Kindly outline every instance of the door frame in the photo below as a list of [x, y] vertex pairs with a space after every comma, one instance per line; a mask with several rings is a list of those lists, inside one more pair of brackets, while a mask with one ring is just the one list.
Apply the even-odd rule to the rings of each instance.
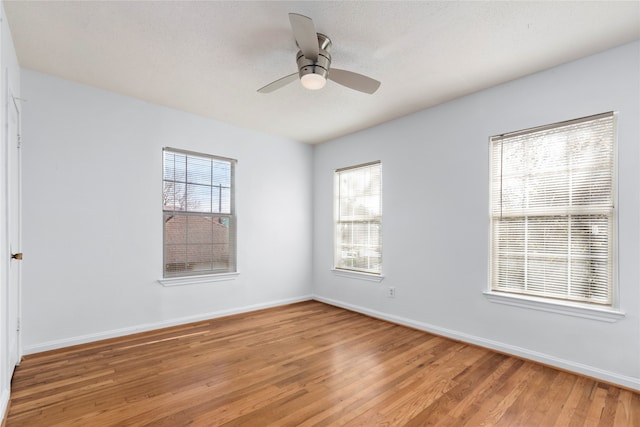
[[[22, 356], [21, 318], [22, 284], [22, 261], [9, 259], [13, 253], [22, 253], [22, 172], [21, 149], [21, 112], [20, 99], [16, 97], [11, 88], [9, 82], [8, 70], [5, 70], [6, 82], [5, 91], [7, 95], [5, 105], [5, 126], [4, 130], [5, 150], [6, 186], [5, 201], [7, 249], [7, 260], [6, 291], [4, 295], [6, 315], [5, 322], [6, 334], [6, 359], [8, 376], [10, 380], [16, 365], [20, 364]], [[15, 112], [15, 123], [12, 127], [11, 115]], [[15, 154], [9, 151], [15, 148], [10, 145], [16, 142]], [[15, 140], [10, 136], [9, 132], [15, 132]], [[17, 205], [15, 212], [12, 207], [14, 201]], [[10, 345], [15, 339], [15, 349]], [[16, 319], [8, 318], [15, 313]], [[15, 279], [16, 289], [12, 288]], [[13, 247], [14, 243], [18, 247]], [[15, 307], [10, 306], [15, 303]]]

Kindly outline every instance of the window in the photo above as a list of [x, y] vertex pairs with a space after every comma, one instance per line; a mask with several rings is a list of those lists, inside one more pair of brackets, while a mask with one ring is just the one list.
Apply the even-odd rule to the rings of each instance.
[[381, 166], [380, 162], [366, 164], [337, 170], [335, 174], [335, 241], [334, 256], [336, 269], [349, 270], [366, 273], [381, 274], [382, 268], [381, 243]]
[[166, 148], [163, 151], [163, 162], [164, 268], [163, 274], [165, 278], [173, 277], [236, 272], [236, 244], [234, 201], [234, 178], [235, 160]]
[[492, 291], [603, 305], [613, 305], [614, 185], [614, 113], [607, 113], [543, 127], [492, 137], [490, 141], [491, 149], [491, 267], [490, 287]]

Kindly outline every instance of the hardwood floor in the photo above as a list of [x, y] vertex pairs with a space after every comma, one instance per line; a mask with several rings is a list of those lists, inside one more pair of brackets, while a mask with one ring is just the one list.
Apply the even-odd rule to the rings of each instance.
[[430, 334], [378, 320], [324, 304], [311, 301], [27, 356], [15, 372], [7, 426], [142, 426], [286, 425], [293, 426], [329, 425], [390, 426], [403, 425], [490, 426], [640, 426], [640, 395], [617, 387]]

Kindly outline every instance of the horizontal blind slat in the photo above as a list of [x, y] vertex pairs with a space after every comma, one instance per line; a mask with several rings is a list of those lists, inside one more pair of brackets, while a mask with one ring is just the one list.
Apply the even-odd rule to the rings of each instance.
[[166, 148], [163, 153], [164, 270], [164, 277], [186, 276], [236, 271], [235, 251], [236, 231], [233, 197], [233, 178], [235, 160]]
[[603, 303], [611, 303], [612, 263], [612, 241], [614, 149], [614, 115], [611, 113], [564, 123], [490, 138], [491, 150], [490, 210], [492, 223], [491, 232], [491, 289], [548, 297]]
[[335, 267], [345, 269], [370, 273], [380, 273], [382, 264], [382, 235], [381, 226], [382, 202], [381, 165], [379, 161], [353, 167], [340, 169], [335, 171], [335, 210], [336, 214], [335, 223], [335, 235], [334, 258]]

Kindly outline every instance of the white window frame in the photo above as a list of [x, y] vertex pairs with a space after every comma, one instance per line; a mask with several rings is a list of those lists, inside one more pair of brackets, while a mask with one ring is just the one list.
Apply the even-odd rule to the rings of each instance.
[[[228, 164], [230, 169], [229, 184], [228, 208], [223, 208], [221, 196], [223, 188], [219, 188], [218, 210], [214, 209], [213, 204], [214, 198], [212, 193], [210, 208], [189, 209], [187, 201], [183, 208], [177, 208], [169, 209], [164, 200], [162, 204], [163, 222], [163, 278], [158, 281], [165, 286], [171, 286], [232, 280], [238, 275], [237, 268], [237, 218], [235, 208], [235, 171], [237, 161], [234, 159], [180, 149], [165, 147], [163, 151], [163, 200], [165, 196], [165, 185], [172, 182], [174, 186], [183, 183], [186, 192], [187, 185], [191, 185], [186, 176], [184, 183], [176, 178], [172, 179], [166, 179], [164, 170], [165, 166], [165, 153], [174, 153], [190, 158], [204, 159], [212, 161], [212, 175], [214, 162], [220, 162]], [[167, 216], [172, 217], [177, 216], [184, 217], [185, 221], [197, 219], [201, 221], [214, 217], [221, 219], [228, 229], [228, 240], [227, 244], [228, 260], [228, 267], [215, 268], [212, 264], [211, 269], [202, 269], [191, 271], [178, 271], [172, 274], [168, 271], [167, 262], [168, 261], [166, 223]], [[186, 245], [189, 246], [189, 232], [185, 230]], [[209, 185], [213, 191], [214, 187], [213, 174]], [[215, 236], [213, 236], [212, 247], [215, 247]], [[206, 183], [199, 187], [207, 187]]]
[[[617, 162], [616, 119], [615, 113], [611, 112], [568, 121], [495, 136], [489, 139], [490, 155], [490, 209], [489, 272], [488, 289], [484, 293], [488, 300], [492, 302], [591, 319], [613, 322], [623, 317], [624, 313], [620, 311], [617, 288], [617, 256], [616, 252], [617, 230], [617, 193], [616, 184]], [[497, 163], [493, 157], [496, 153], [493, 149], [494, 143], [500, 144], [506, 139], [538, 134], [549, 130], [566, 128], [570, 126], [602, 119], [612, 119], [612, 144], [611, 201], [609, 239], [608, 259], [610, 263], [609, 274], [609, 301], [605, 303], [599, 303], [573, 300], [528, 293], [522, 290], [514, 291], [497, 286], [495, 262], [498, 255], [494, 243], [494, 223], [501, 220], [494, 210], [494, 199], [501, 190], [496, 191], [494, 179], [497, 175], [502, 176], [502, 172], [494, 170]], [[527, 238], [525, 233], [524, 250], [526, 255], [528, 251], [526, 244]], [[525, 211], [521, 214], [526, 219], [530, 214]], [[595, 215], [596, 212], [588, 213], [585, 215]], [[570, 236], [567, 244], [570, 246]]]
[[[334, 170], [334, 258], [333, 271], [335, 275], [363, 280], [378, 282], [382, 280], [382, 203], [382, 166], [380, 161], [375, 161]], [[341, 199], [341, 192], [345, 190], [341, 188], [341, 177], [343, 173], [351, 173], [359, 169], [366, 170], [377, 166], [380, 178], [377, 210], [379, 215], [366, 216], [356, 219], [352, 217], [342, 217], [340, 207]], [[351, 266], [345, 265], [343, 253], [344, 243], [342, 239], [341, 226], [348, 224], [352, 225], [358, 222], [376, 226], [379, 231], [377, 248], [371, 244], [371, 238], [366, 242], [355, 242], [351, 245], [361, 246], [363, 251], [369, 253], [374, 250], [378, 251], [380, 260], [378, 264], [379, 268]], [[371, 257], [367, 255], [358, 258], [365, 258], [369, 260], [376, 257]]]

